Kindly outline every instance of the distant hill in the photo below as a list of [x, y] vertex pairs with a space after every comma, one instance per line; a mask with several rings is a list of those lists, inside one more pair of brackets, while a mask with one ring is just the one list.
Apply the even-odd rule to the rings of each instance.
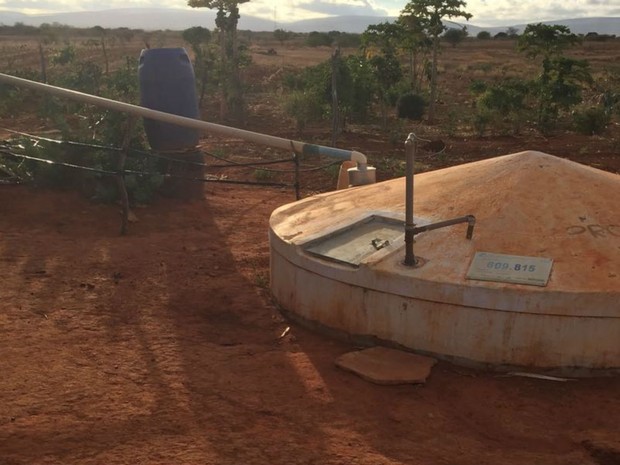
[[384, 22], [393, 22], [397, 17], [365, 16], [336, 16], [332, 17], [311, 19], [287, 23], [279, 23], [277, 27], [295, 32], [306, 33], [315, 31], [322, 32], [337, 31], [351, 33], [360, 33], [365, 31], [367, 27], [373, 24], [378, 24]]
[[[29, 25], [38, 26], [43, 23], [58, 23], [76, 27], [90, 27], [98, 25], [106, 28], [125, 27], [149, 30], [183, 30], [193, 26], [202, 26], [210, 29], [214, 28], [215, 12], [205, 8], [192, 10], [155, 8], [129, 8], [86, 12], [75, 12], [40, 15], [27, 15], [10, 11], [0, 11], [0, 24], [11, 25], [20, 22]], [[361, 16], [338, 16], [290, 22], [277, 22], [245, 15], [241, 17], [239, 26], [241, 30], [264, 31], [271, 31], [277, 28], [304, 33], [315, 31], [322, 32], [337, 30], [343, 32], [362, 33], [369, 25], [387, 21], [394, 21], [395, 17]], [[546, 24], [559, 24], [568, 26], [572, 32], [579, 34], [594, 32], [601, 34], [614, 34], [620, 36], [620, 17], [603, 17], [599, 18], [584, 18], [550, 21], [545, 21]], [[485, 30], [493, 34], [506, 31], [507, 27], [482, 27], [468, 23], [461, 23], [466, 25], [471, 36], [475, 36], [478, 32]], [[525, 29], [526, 24], [518, 24], [513, 26], [521, 32]], [[447, 22], [448, 27], [462, 27], [459, 23]]]
[[[557, 24], [569, 27], [572, 32], [576, 34], [586, 34], [589, 32], [595, 32], [599, 34], [620, 35], [620, 17], [599, 17], [597, 18], [579, 18], [554, 21], [544, 21], [543, 24]], [[527, 25], [527, 24], [514, 25], [521, 33]]]

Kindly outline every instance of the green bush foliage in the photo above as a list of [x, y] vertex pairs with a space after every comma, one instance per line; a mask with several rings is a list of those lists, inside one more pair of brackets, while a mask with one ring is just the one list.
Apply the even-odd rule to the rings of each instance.
[[573, 123], [576, 131], [582, 134], [589, 135], [595, 135], [603, 133], [611, 121], [611, 114], [601, 107], [590, 107], [578, 110], [573, 113]]
[[540, 23], [528, 25], [518, 41], [518, 49], [530, 59], [541, 59], [541, 71], [538, 77], [530, 82], [530, 87], [536, 100], [536, 121], [541, 132], [546, 134], [552, 131], [555, 127], [561, 112], [568, 111], [582, 101], [581, 90], [584, 85], [593, 83], [588, 61], [565, 57], [562, 52], [579, 43], [580, 39], [565, 26], [559, 25], [549, 25]]
[[[506, 80], [499, 83], [487, 86], [478, 84], [472, 85], [472, 91], [477, 92], [478, 94], [476, 106], [480, 119], [485, 125], [492, 120], [499, 121], [510, 124], [514, 133], [519, 133], [523, 122], [526, 109], [526, 99], [529, 93], [529, 86], [524, 82], [517, 80]], [[476, 131], [481, 132], [478, 126]]]
[[449, 28], [444, 34], [441, 38], [454, 47], [465, 40], [468, 35], [467, 28]]
[[290, 116], [295, 119], [297, 134], [302, 134], [308, 123], [320, 121], [323, 115], [323, 106], [321, 103], [322, 99], [317, 93], [310, 91], [305, 91], [297, 90], [290, 93], [287, 97], [285, 103], [285, 112]]
[[416, 121], [420, 121], [424, 115], [426, 107], [426, 100], [421, 96], [414, 93], [407, 93], [400, 97], [397, 104], [397, 113], [399, 118], [402, 118]]
[[[116, 172], [118, 152], [96, 148], [102, 146], [120, 147], [127, 128], [127, 114], [49, 96], [29, 92], [10, 86], [0, 86], [0, 93], [4, 96], [2, 108], [4, 113], [25, 102], [38, 108], [40, 115], [61, 131], [63, 140], [87, 144], [94, 148], [43, 141], [34, 141], [25, 137], [12, 138], [8, 143], [13, 152], [32, 157], [112, 172]], [[127, 59], [126, 65], [106, 77], [97, 63], [76, 60], [57, 65], [62, 71], [53, 78], [51, 84], [127, 102], [138, 102], [139, 85], [134, 60]], [[119, 198], [115, 180], [110, 175], [31, 160], [24, 160], [19, 163], [18, 178], [38, 186], [77, 189], [96, 201], [114, 201]], [[158, 159], [134, 152], [126, 159], [125, 170], [149, 174], [144, 175], [126, 174], [126, 185], [131, 203], [148, 203], [163, 181], [165, 165]], [[139, 121], [132, 132], [130, 145], [132, 149], [145, 151], [148, 147]], [[27, 75], [31, 79], [36, 76]]]

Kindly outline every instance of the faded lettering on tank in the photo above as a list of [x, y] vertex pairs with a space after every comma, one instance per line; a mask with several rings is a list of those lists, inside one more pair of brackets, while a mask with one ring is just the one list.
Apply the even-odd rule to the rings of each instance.
[[620, 225], [608, 225], [591, 224], [587, 225], [573, 225], [566, 228], [567, 235], [573, 236], [585, 234], [592, 236], [594, 238], [601, 238], [620, 237]]

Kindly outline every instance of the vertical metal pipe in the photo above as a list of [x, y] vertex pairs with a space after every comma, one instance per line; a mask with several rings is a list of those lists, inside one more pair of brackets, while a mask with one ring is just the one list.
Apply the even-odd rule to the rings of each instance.
[[300, 200], [301, 196], [300, 195], [300, 163], [299, 156], [297, 153], [293, 153], [293, 158], [295, 169], [295, 179], [294, 186], [295, 190], [296, 200]]
[[414, 169], [416, 146], [416, 138], [414, 134], [410, 133], [405, 143], [406, 165], [406, 181], [405, 218], [405, 255], [404, 264], [407, 266], [416, 266], [416, 259], [414, 253], [414, 231], [415, 227], [414, 220]]

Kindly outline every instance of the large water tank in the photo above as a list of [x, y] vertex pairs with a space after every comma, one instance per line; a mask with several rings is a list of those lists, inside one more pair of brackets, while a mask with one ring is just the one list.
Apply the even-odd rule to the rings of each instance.
[[[140, 105], [148, 108], [191, 118], [199, 119], [199, 112], [196, 94], [194, 72], [189, 56], [184, 48], [157, 48], [142, 50], [139, 61]], [[193, 148], [198, 144], [200, 134], [197, 130], [144, 118], [144, 125], [148, 140], [152, 148], [157, 151], [179, 151]]]
[[275, 209], [270, 220], [271, 271], [270, 282], [273, 296], [288, 315], [311, 326], [364, 343], [381, 341], [456, 362], [501, 370], [540, 371], [580, 375], [620, 373], [620, 211], [618, 204], [620, 176], [538, 152], [529, 151], [419, 174], [415, 180], [415, 224], [424, 225], [467, 214], [476, 216], [476, 228], [471, 240], [466, 239], [466, 224], [424, 232], [415, 237], [415, 250], [420, 262], [416, 268], [403, 265], [405, 242], [404, 236], [405, 180], [401, 178], [367, 186], [321, 194]]

